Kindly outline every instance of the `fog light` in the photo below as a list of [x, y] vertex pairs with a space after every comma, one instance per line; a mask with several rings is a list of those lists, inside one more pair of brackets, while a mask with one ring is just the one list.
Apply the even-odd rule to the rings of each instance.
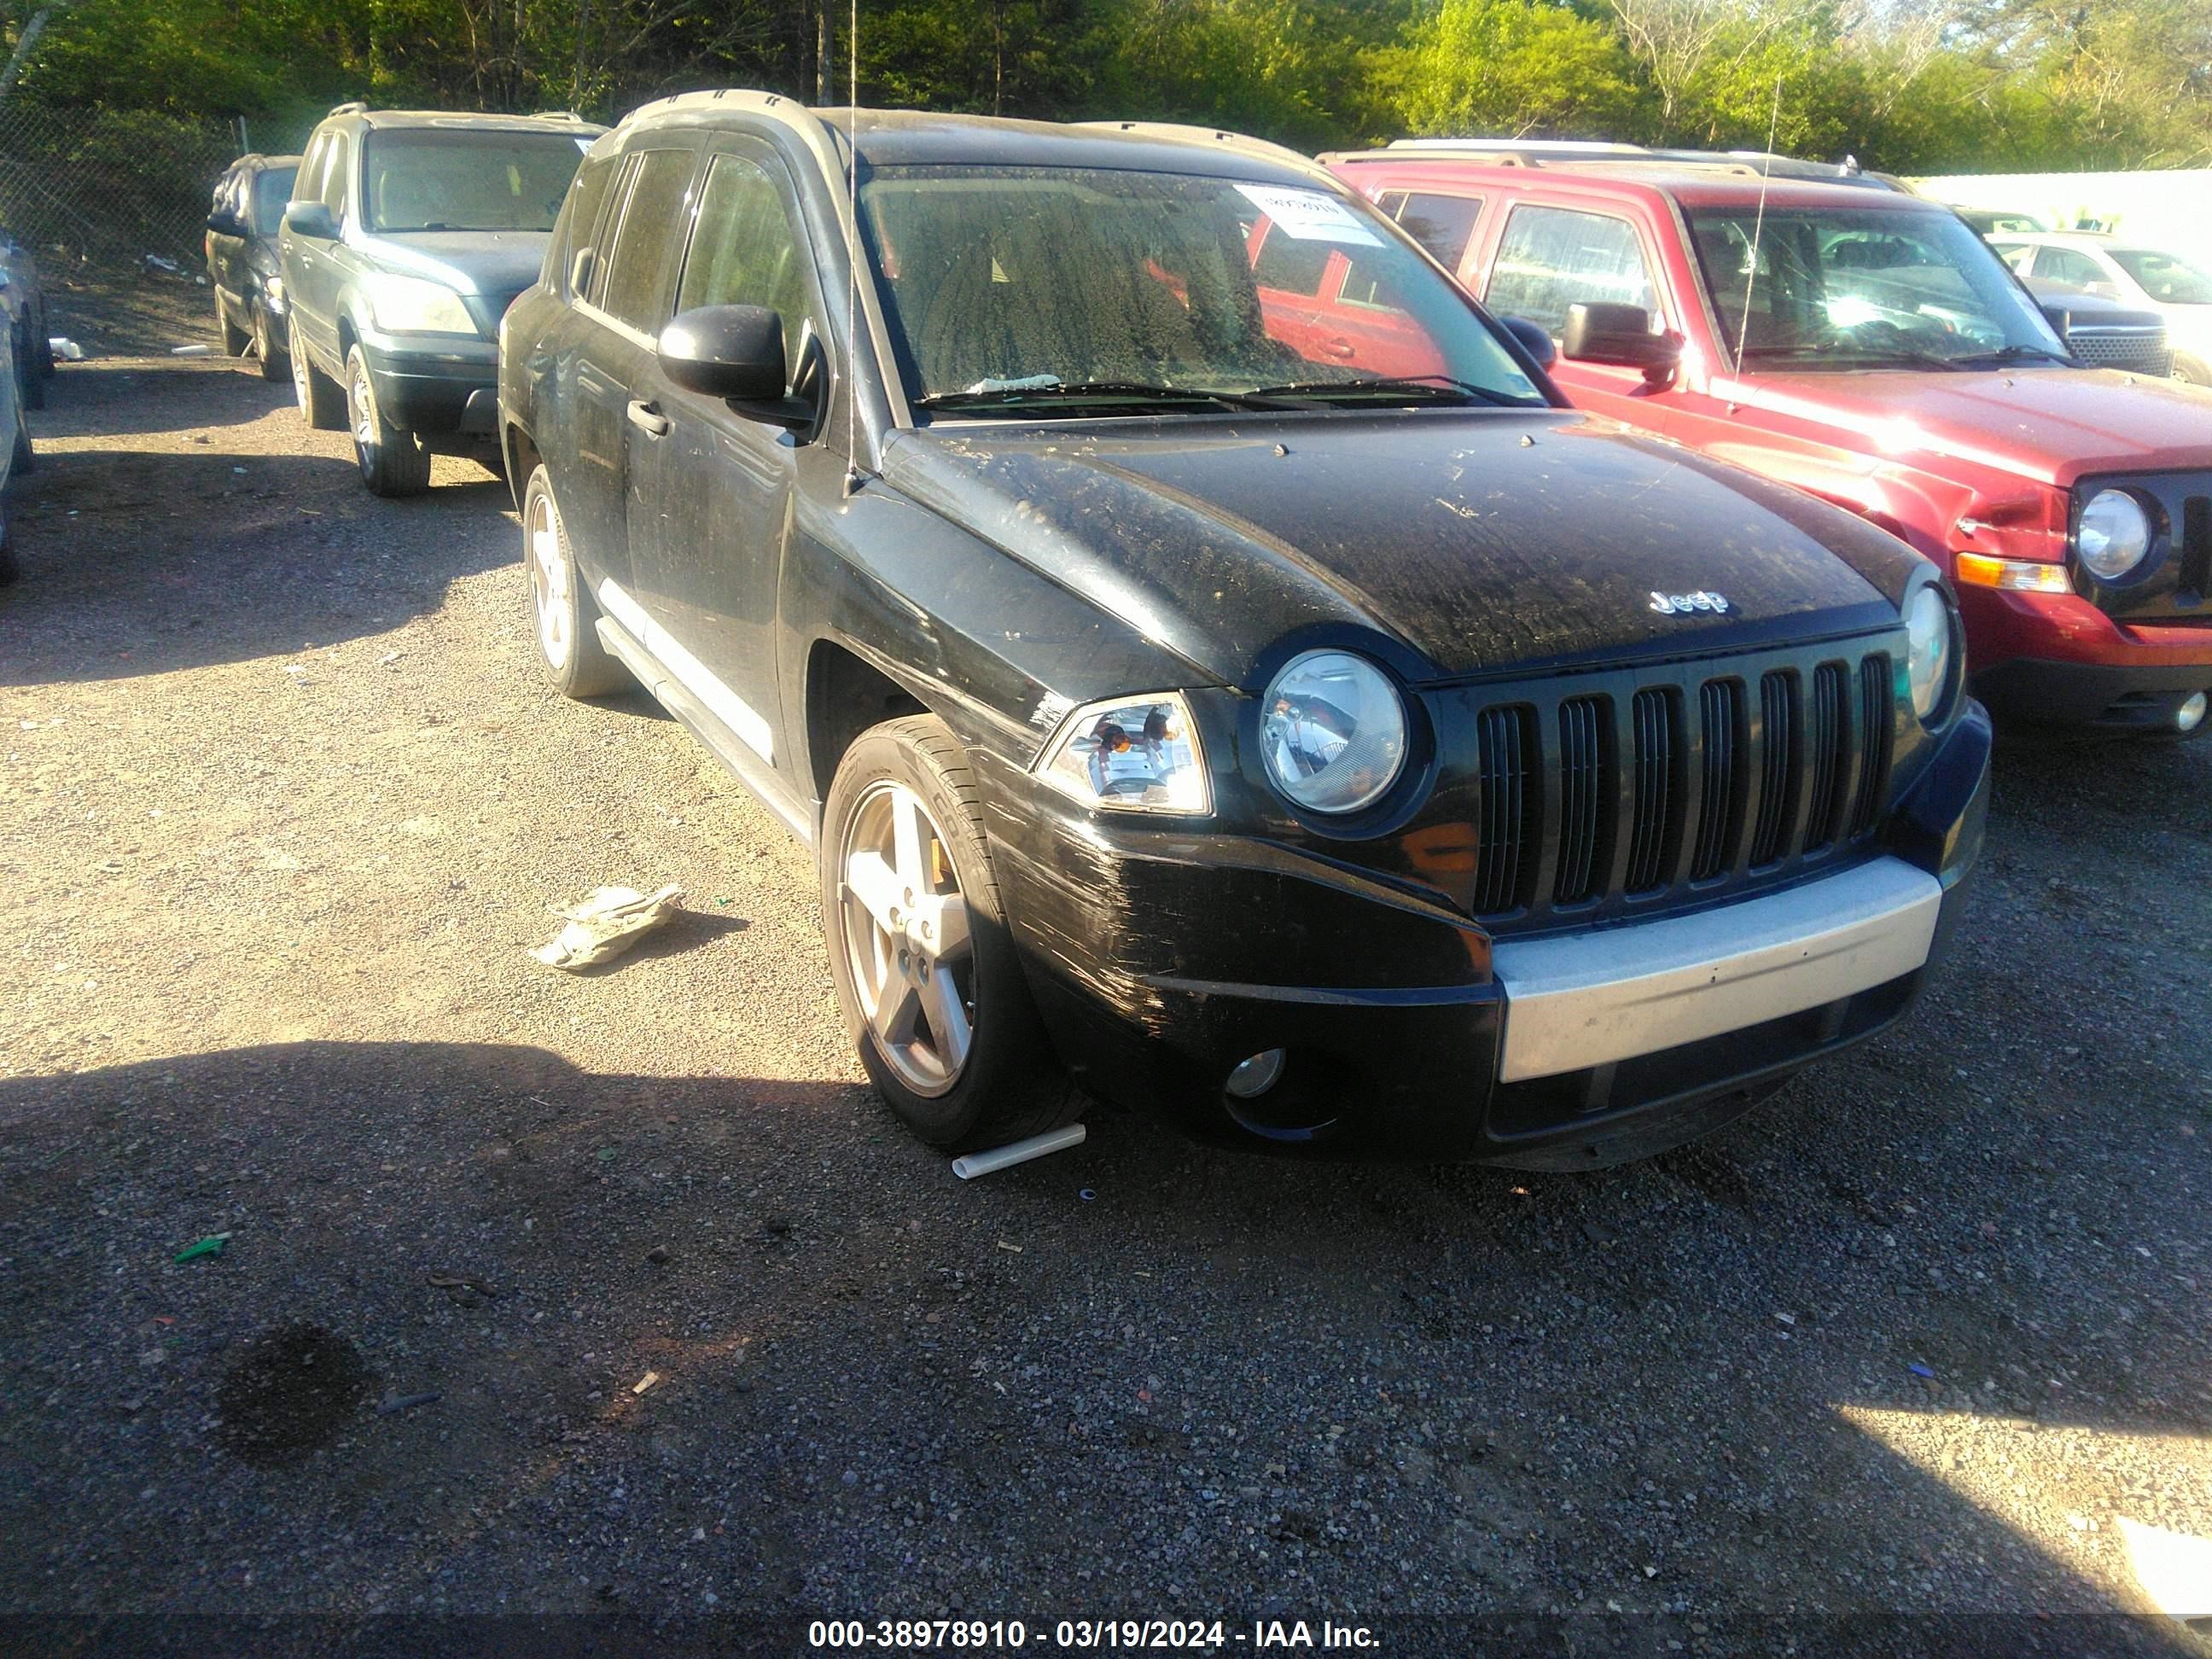
[[[2203, 722], [2208, 711], [2208, 693], [2200, 690], [2185, 698], [2175, 711], [2174, 720], [2177, 730], [2185, 734], [2194, 732]], [[1239, 1073], [1256, 1063], [1249, 1060], [1239, 1070]], [[1235, 1080], [1232, 1073], [1232, 1087]]]
[[1251, 1056], [1233, 1069], [1224, 1085], [1227, 1093], [1240, 1099], [1252, 1099], [1272, 1089], [1281, 1078], [1286, 1060], [1285, 1050], [1274, 1048]]

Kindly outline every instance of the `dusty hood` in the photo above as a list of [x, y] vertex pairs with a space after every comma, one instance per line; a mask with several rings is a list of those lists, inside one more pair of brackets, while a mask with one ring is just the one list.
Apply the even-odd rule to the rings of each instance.
[[398, 269], [411, 270], [461, 290], [495, 296], [511, 295], [537, 281], [550, 233], [526, 231], [465, 232], [416, 232], [368, 234], [362, 243]]
[[[884, 454], [885, 482], [1114, 613], [1222, 682], [1245, 684], [1261, 651], [1294, 629], [1325, 623], [1370, 628], [1412, 648], [1443, 678], [1525, 666], [1683, 654], [1885, 624], [1917, 556], [1856, 519], [1680, 449], [1557, 410], [1201, 419], [1051, 426], [973, 423], [900, 434]], [[1727, 612], [1661, 613], [1653, 594], [1722, 593]]]
[[1756, 377], [1718, 389], [1723, 396], [1836, 429], [1840, 442], [1862, 453], [1904, 459], [1917, 454], [1958, 459], [2064, 487], [2083, 476], [2122, 470], [2191, 470], [2212, 468], [2212, 396], [2172, 381], [2110, 371], [2024, 367], [2006, 371], [1858, 373]]

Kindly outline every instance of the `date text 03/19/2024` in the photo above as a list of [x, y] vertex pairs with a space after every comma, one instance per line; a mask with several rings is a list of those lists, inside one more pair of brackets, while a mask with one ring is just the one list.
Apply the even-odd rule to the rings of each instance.
[[[1222, 1620], [1060, 1620], [1050, 1626], [1050, 1647], [1081, 1650], [1219, 1650], [1237, 1647], [1255, 1650], [1376, 1650], [1380, 1645], [1377, 1635], [1366, 1626], [1301, 1620], [1255, 1620], [1245, 1629]], [[1031, 1633], [1024, 1620], [815, 1620], [808, 1626], [808, 1646], [818, 1650], [884, 1648], [916, 1650], [1019, 1650], [1030, 1644]], [[1044, 1628], [1036, 1632], [1036, 1646], [1048, 1646]]]

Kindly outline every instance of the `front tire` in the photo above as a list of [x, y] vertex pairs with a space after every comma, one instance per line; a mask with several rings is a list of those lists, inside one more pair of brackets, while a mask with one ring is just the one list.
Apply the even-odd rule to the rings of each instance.
[[291, 376], [292, 371], [289, 353], [280, 343], [274, 324], [264, 308], [258, 305], [252, 310], [252, 336], [254, 353], [258, 359], [261, 375], [266, 382], [282, 382]]
[[963, 749], [940, 720], [913, 715], [866, 731], [842, 757], [825, 806], [820, 872], [825, 930], [838, 1000], [867, 1073], [892, 1110], [921, 1140], [948, 1152], [996, 1146], [1046, 1132], [1079, 1116], [1083, 1099], [1052, 1055], [1008, 930], [982, 830], [979, 796]]
[[532, 472], [523, 501], [524, 556], [530, 584], [532, 617], [540, 659], [554, 688], [564, 696], [580, 699], [603, 696], [623, 688], [631, 678], [621, 663], [604, 649], [596, 629], [599, 613], [575, 560], [544, 466]]
[[422, 495], [430, 487], [431, 453], [417, 433], [387, 422], [376, 404], [374, 385], [362, 349], [356, 344], [346, 356], [347, 416], [363, 483], [373, 495], [386, 498], [401, 498]]
[[313, 430], [339, 430], [345, 426], [344, 400], [338, 387], [313, 367], [295, 316], [289, 325], [289, 355], [297, 405], [306, 424]]

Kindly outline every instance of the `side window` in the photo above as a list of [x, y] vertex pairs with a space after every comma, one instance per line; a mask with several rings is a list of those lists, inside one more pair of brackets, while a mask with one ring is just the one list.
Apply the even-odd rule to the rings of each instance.
[[329, 134], [319, 134], [310, 142], [295, 181], [293, 199], [307, 201], [319, 199], [322, 187], [321, 182], [330, 149]]
[[1577, 302], [1614, 302], [1655, 310], [1655, 288], [1635, 228], [1624, 220], [1579, 210], [1525, 205], [1513, 209], [1492, 267], [1484, 303], [1497, 315], [1523, 317], [1541, 325], [1556, 339], [1563, 331], [1569, 306]]
[[549, 253], [546, 274], [549, 287], [566, 299], [574, 297], [569, 286], [577, 252], [594, 247], [599, 217], [618, 167], [611, 157], [587, 161], [580, 167], [564, 202]]
[[1483, 198], [1419, 192], [1389, 192], [1381, 199], [1383, 209], [1447, 270], [1456, 274], [1483, 207]]
[[2041, 249], [2037, 257], [2035, 272], [2038, 277], [2086, 289], [2107, 280], [2094, 260], [2074, 250], [2047, 246]]
[[1286, 234], [1279, 227], [1268, 222], [1252, 270], [1258, 287], [1309, 297], [1318, 294], [1333, 244], [1316, 239], [1297, 239]]
[[689, 218], [688, 205], [696, 156], [690, 149], [644, 151], [633, 168], [619, 225], [607, 255], [605, 279], [593, 278], [599, 304], [612, 317], [648, 333], [656, 330], [666, 314], [667, 279]]
[[796, 374], [804, 333], [811, 321], [817, 338], [824, 331], [812, 300], [805, 259], [774, 181], [761, 167], [740, 156], [725, 154], [714, 158], [701, 196], [697, 227], [680, 281], [677, 312], [708, 305], [740, 304], [764, 307], [777, 311], [783, 322], [787, 364]]
[[346, 218], [350, 170], [351, 143], [346, 136], [335, 133], [328, 136], [328, 147], [319, 197], [341, 222]]

